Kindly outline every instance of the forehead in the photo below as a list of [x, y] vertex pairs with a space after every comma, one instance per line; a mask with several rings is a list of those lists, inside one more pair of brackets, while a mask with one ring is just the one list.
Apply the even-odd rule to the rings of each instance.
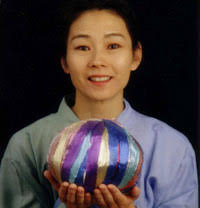
[[70, 36], [77, 35], [77, 33], [95, 34], [94, 35], [105, 33], [103, 34], [110, 33], [121, 33], [125, 36], [129, 36], [130, 37], [126, 24], [122, 17], [113, 11], [109, 10], [90, 10], [82, 13], [72, 24], [70, 28], [69, 35]]

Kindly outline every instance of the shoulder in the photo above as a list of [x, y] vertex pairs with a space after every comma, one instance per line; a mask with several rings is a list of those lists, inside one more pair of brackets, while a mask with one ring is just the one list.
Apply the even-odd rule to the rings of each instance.
[[165, 148], [166, 148], [173, 145], [173, 146], [179, 148], [177, 147], [181, 146], [181, 148], [185, 147], [189, 148], [191, 146], [189, 141], [187, 137], [182, 133], [165, 122], [155, 118], [147, 116], [137, 112], [135, 112], [135, 114], [137, 118], [137, 125], [140, 125], [141, 127], [141, 131], [146, 132], [145, 137], [146, 140], [152, 140], [150, 141], [156, 143], [159, 145], [166, 145]]
[[33, 151], [37, 151], [42, 149], [49, 145], [49, 144], [56, 135], [57, 134], [63, 129], [67, 126], [76, 121], [77, 121], [77, 118], [68, 106], [64, 98], [61, 103], [57, 112], [55, 113], [50, 114], [36, 121], [17, 132], [16, 132], [10, 140], [7, 149], [9, 149], [9, 148], [13, 149], [17, 148], [17, 149], [30, 147]]
[[12, 160], [12, 159], [17, 160], [17, 158], [21, 155], [25, 156], [33, 154], [34, 156], [34, 151], [40, 151], [44, 146], [48, 144], [52, 138], [48, 138], [48, 134], [49, 135], [53, 136], [53, 132], [55, 131], [55, 127], [53, 128], [51, 127], [55, 126], [56, 114], [52, 114], [47, 116], [36, 121], [20, 130], [13, 135], [9, 141], [8, 145], [5, 152], [4, 157], [5, 157]]
[[194, 157], [194, 152], [192, 147], [187, 137], [182, 133], [161, 120], [148, 116], [136, 111], [128, 104], [128, 108], [126, 118], [122, 123], [133, 136], [140, 144], [147, 155], [149, 156], [153, 154], [158, 156], [160, 154], [167, 157], [176, 157], [183, 158], [186, 152]]
[[4, 157], [13, 159], [22, 158], [26, 158], [31, 157], [36, 161], [41, 159], [41, 158], [46, 160], [46, 156], [48, 152], [49, 146], [53, 138], [63, 129], [70, 124], [76, 119], [73, 113], [69, 107], [65, 104], [62, 102], [58, 111], [42, 118], [27, 126], [14, 134], [11, 138], [8, 144]]
[[51, 114], [35, 121], [27, 126], [18, 131], [12, 136], [11, 141], [12, 142], [17, 142], [18, 138], [19, 140], [23, 140], [25, 137], [27, 138], [31, 136], [37, 135], [43, 132], [45, 132], [52, 128], [52, 126], [54, 126], [57, 119], [56, 120], [57, 115], [55, 114]]

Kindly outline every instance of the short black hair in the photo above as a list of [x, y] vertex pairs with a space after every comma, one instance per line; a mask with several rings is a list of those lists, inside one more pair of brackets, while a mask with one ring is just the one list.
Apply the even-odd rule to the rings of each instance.
[[132, 45], [133, 51], [138, 45], [138, 28], [136, 20], [136, 16], [134, 11], [132, 7], [129, 3], [128, 0], [63, 0], [58, 11], [59, 12], [58, 19], [59, 20], [57, 25], [59, 29], [60, 39], [60, 56], [64, 56], [66, 55], [66, 51], [67, 41], [69, 33], [70, 27], [75, 20], [84, 12], [90, 10], [104, 10], [104, 9], [113, 11], [117, 13], [125, 22], [132, 41]]

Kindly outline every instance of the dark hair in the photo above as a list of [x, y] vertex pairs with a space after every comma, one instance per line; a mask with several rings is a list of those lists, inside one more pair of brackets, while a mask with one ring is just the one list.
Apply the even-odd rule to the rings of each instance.
[[133, 51], [138, 45], [138, 32], [135, 14], [132, 7], [128, 4], [128, 0], [63, 0], [61, 4], [61, 6], [58, 12], [59, 12], [59, 22], [57, 26], [58, 26], [60, 35], [60, 55], [63, 56], [66, 54], [66, 42], [68, 38], [70, 26], [83, 12], [90, 10], [96, 9], [101, 10], [105, 9], [114, 11], [115, 12], [120, 16], [122, 17], [125, 22], [130, 35], [132, 40], [132, 45]]

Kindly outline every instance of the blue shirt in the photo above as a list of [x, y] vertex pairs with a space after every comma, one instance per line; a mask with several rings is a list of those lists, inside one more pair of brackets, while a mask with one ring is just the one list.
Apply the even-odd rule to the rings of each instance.
[[[137, 184], [141, 191], [139, 198], [133, 203], [139, 208], [198, 208], [198, 187], [197, 172], [195, 154], [191, 145], [186, 137], [182, 134], [165, 123], [154, 118], [143, 115], [134, 110], [125, 99], [125, 109], [120, 115], [117, 120], [124, 126], [139, 143], [143, 149], [144, 159], [141, 174]], [[55, 207], [61, 207], [59, 200], [57, 200]]]

